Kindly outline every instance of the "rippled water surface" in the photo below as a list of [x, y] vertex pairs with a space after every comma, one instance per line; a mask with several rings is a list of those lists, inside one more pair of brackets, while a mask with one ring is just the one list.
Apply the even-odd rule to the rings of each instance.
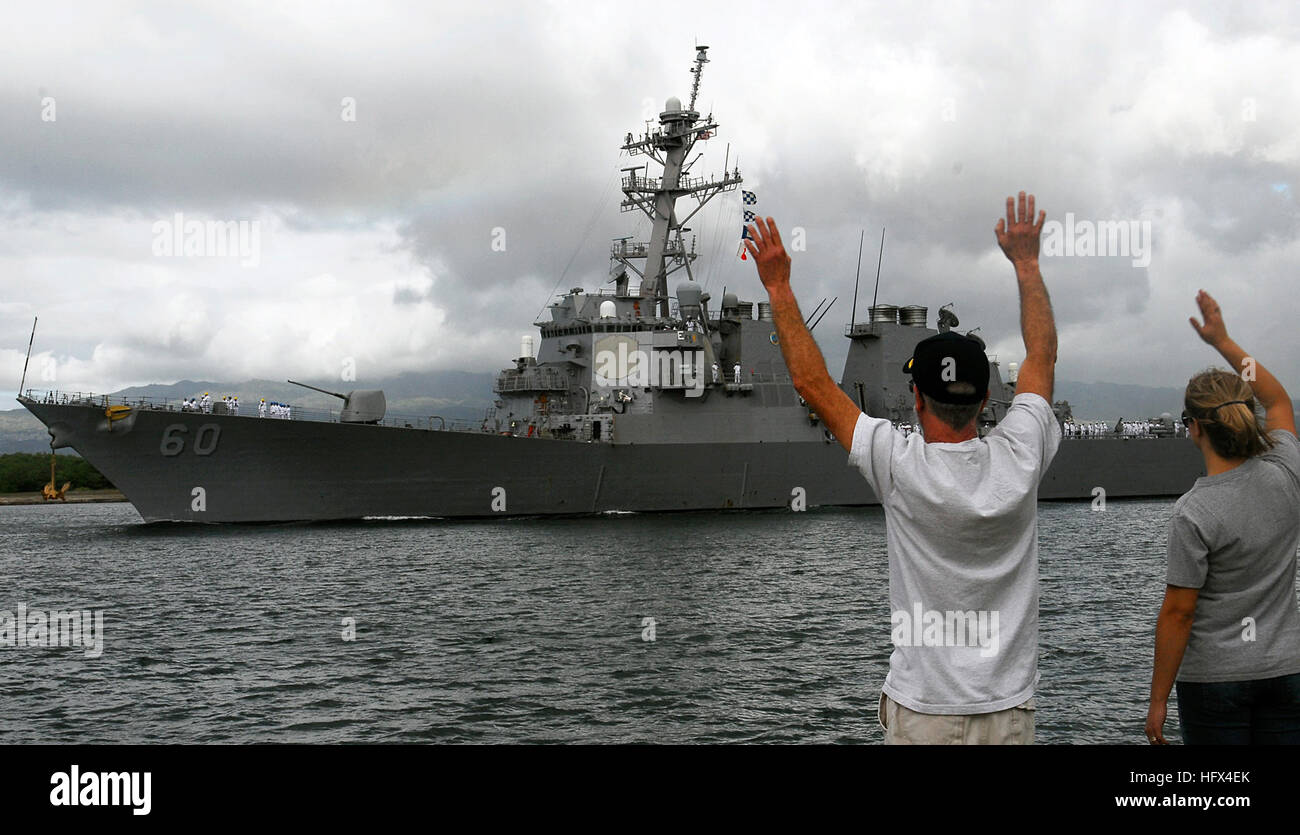
[[[879, 742], [875, 708], [891, 649], [883, 516], [879, 509], [606, 516], [593, 518], [228, 527], [145, 526], [127, 504], [0, 507], [0, 609], [104, 609], [106, 638], [102, 657], [88, 659], [80, 648], [0, 647], [5, 689], [0, 742]], [[1164, 588], [1164, 526], [1173, 501], [1111, 501], [1103, 513], [1086, 503], [1041, 503], [1041, 620], [1038, 740], [1047, 743], [1141, 742], [1155, 617]], [[344, 618], [355, 618], [356, 640], [343, 641]], [[643, 641], [644, 618], [654, 618], [656, 641]]]

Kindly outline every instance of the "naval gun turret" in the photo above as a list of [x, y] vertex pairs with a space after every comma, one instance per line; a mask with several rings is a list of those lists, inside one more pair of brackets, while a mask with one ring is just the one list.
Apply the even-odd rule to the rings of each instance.
[[330, 391], [314, 386], [294, 381], [288, 379], [289, 383], [316, 391], [342, 399], [344, 403], [340, 416], [340, 422], [350, 423], [375, 424], [382, 420], [386, 411], [386, 400], [383, 390], [355, 390], [344, 394]]

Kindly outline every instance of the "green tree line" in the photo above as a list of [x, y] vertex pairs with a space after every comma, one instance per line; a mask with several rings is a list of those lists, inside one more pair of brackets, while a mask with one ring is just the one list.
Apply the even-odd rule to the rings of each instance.
[[[50, 455], [37, 453], [13, 453], [0, 455], [0, 493], [41, 491], [42, 486], [49, 483], [50, 473]], [[64, 482], [71, 482], [73, 488], [97, 489], [114, 487], [109, 481], [84, 459], [76, 456], [57, 455], [55, 468], [56, 487], [61, 487]]]

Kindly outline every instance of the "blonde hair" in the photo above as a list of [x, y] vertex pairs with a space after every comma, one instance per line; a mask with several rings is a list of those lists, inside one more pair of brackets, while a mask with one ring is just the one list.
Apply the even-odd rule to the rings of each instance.
[[1206, 434], [1214, 451], [1223, 458], [1234, 459], [1249, 458], [1270, 450], [1273, 446], [1255, 412], [1255, 399], [1248, 383], [1233, 372], [1216, 368], [1211, 368], [1194, 375], [1189, 381], [1185, 391], [1184, 404], [1188, 415], [1196, 420]]

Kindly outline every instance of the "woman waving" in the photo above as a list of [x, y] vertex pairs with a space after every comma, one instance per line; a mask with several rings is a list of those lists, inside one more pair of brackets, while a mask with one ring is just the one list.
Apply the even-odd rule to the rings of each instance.
[[[1168, 695], [1176, 682], [1181, 727], [1186, 744], [1300, 744], [1300, 616], [1296, 595], [1297, 548], [1300, 543], [1300, 453], [1292, 404], [1282, 385], [1228, 336], [1217, 302], [1202, 290], [1196, 298], [1205, 323], [1189, 320], [1201, 339], [1218, 351], [1236, 372], [1213, 369], [1196, 374], [1187, 384], [1183, 422], [1203, 456], [1207, 473], [1177, 502], [1169, 525], [1167, 589], [1156, 627], [1155, 654], [1146, 735], [1149, 742], [1162, 745]], [[1256, 401], [1264, 409], [1267, 434], [1256, 418]]]

